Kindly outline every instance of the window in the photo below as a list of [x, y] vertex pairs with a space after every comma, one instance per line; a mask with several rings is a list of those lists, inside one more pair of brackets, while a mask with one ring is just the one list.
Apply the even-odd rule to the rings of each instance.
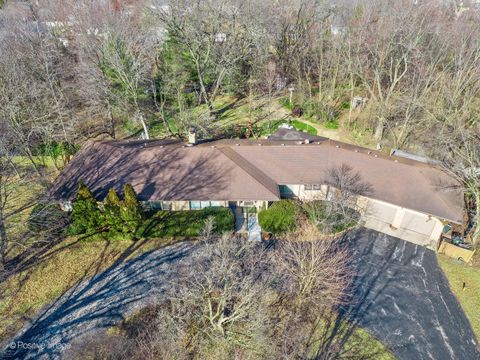
[[203, 210], [203, 208], [210, 207], [210, 201], [202, 201], [200, 202], [200, 206]]
[[321, 190], [321, 185], [319, 184], [314, 184], [313, 186], [313, 190]]
[[255, 205], [253, 201], [242, 201], [241, 200], [240, 205], [246, 207], [251, 207]]
[[207, 208], [208, 207], [220, 207], [222, 206], [220, 201], [190, 201], [190, 208], [191, 210]]
[[279, 185], [279, 189], [281, 197], [284, 198], [289, 198], [294, 197], [295, 194], [294, 193], [290, 187], [286, 185]]
[[164, 210], [171, 210], [172, 208], [172, 203], [169, 201], [162, 201], [161, 204], [161, 209]]
[[197, 209], [201, 209], [201, 202], [199, 201], [190, 201], [190, 209], [194, 210]]
[[304, 185], [305, 190], [312, 190], [312, 185], [311, 184], [308, 184]]

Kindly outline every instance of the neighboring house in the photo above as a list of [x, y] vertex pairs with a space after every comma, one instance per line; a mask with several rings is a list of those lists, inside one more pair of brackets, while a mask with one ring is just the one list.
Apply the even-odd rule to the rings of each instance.
[[179, 141], [116, 141], [90, 142], [79, 152], [62, 172], [53, 187], [52, 196], [59, 201], [70, 201], [74, 198], [79, 181], [83, 181], [100, 201], [112, 187], [120, 191], [125, 183], [132, 184], [140, 200], [155, 208], [172, 210], [197, 209], [210, 206], [228, 206], [235, 209], [265, 208], [282, 198], [297, 198], [302, 199], [325, 198], [329, 190], [325, 180], [327, 169], [345, 164], [361, 174], [363, 181], [369, 183], [373, 190], [372, 194], [358, 199], [365, 207], [366, 211], [363, 217], [364, 226], [422, 245], [436, 249], [445, 223], [461, 224], [463, 217], [463, 196], [462, 192], [442, 191], [456, 182], [442, 171], [430, 165], [407, 159], [384, 155], [374, 151], [318, 137], [318, 141], [268, 140], [222, 140], [193, 145], [187, 145]]

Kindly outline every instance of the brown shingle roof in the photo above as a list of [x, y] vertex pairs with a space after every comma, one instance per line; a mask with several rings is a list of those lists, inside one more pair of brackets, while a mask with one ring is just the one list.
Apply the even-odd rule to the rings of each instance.
[[71, 199], [75, 194], [79, 182], [83, 181], [92, 191], [98, 199], [103, 199], [111, 186], [119, 192], [126, 183], [132, 184], [140, 200], [249, 200], [255, 199], [272, 201], [280, 199], [217, 149], [209, 147], [183, 147], [177, 144], [163, 146], [146, 142], [147, 148], [142, 147], [143, 142], [133, 145], [127, 143], [124, 145], [113, 142], [93, 142], [79, 152], [64, 170], [55, 183], [51, 193], [55, 199]]
[[278, 184], [319, 184], [324, 183], [327, 169], [344, 164], [348, 165], [361, 174], [364, 181], [369, 183], [373, 189], [373, 193], [370, 197], [460, 223], [463, 216], [463, 200], [461, 192], [444, 191], [445, 188], [455, 184], [454, 180], [441, 171], [431, 166], [410, 160], [401, 162], [392, 157], [380, 156], [373, 152], [369, 154], [367, 149], [354, 148], [354, 150], [343, 148], [336, 142], [323, 142], [319, 144], [314, 144], [274, 146], [238, 146], [233, 149], [254, 166], [260, 169]]
[[120, 190], [125, 183], [132, 183], [141, 200], [264, 200], [273, 201], [279, 199], [278, 184], [316, 184], [325, 182], [326, 169], [346, 163], [360, 173], [363, 179], [373, 187], [373, 198], [456, 222], [462, 222], [463, 212], [463, 196], [461, 192], [445, 192], [440, 188], [456, 183], [453, 179], [434, 167], [411, 160], [389, 156], [370, 150], [329, 140], [301, 145], [294, 141], [248, 140], [229, 139], [206, 143], [192, 147], [185, 147], [179, 141], [161, 142], [157, 141], [139, 142], [94, 142], [78, 153], [56, 181], [52, 193], [55, 198], [72, 198], [80, 179], [87, 184], [98, 198], [103, 198], [110, 187]]

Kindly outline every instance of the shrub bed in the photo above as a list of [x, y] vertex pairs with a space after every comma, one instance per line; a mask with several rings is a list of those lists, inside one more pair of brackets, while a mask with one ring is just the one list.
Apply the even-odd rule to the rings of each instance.
[[297, 217], [301, 210], [300, 206], [295, 202], [291, 200], [281, 200], [271, 205], [270, 208], [261, 211], [258, 215], [259, 223], [262, 229], [262, 230], [276, 234], [281, 234], [293, 229], [295, 228]]
[[138, 230], [142, 237], [151, 237], [155, 238], [168, 237], [175, 238], [182, 237], [194, 237], [199, 235], [204, 226], [207, 219], [212, 216], [214, 219], [214, 233], [222, 233], [234, 230], [234, 213], [228, 208], [214, 207], [198, 210], [174, 211], [158, 211], [151, 217], [144, 222], [143, 226]]

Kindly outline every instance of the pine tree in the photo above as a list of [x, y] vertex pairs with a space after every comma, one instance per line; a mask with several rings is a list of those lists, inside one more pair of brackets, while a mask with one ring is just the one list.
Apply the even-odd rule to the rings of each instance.
[[108, 193], [103, 203], [104, 214], [105, 220], [105, 224], [109, 229], [110, 232], [115, 233], [121, 233], [123, 230], [123, 221], [121, 215], [122, 202], [119, 197], [115, 189], [110, 188]]
[[143, 221], [143, 212], [142, 207], [133, 188], [129, 183], [124, 186], [124, 196], [123, 205], [121, 211], [121, 217], [124, 223], [123, 226], [123, 233], [128, 234], [134, 237], [138, 229]]
[[103, 224], [103, 215], [94, 196], [88, 188], [83, 182], [80, 182], [77, 195], [72, 205], [72, 215], [71, 215], [73, 223], [70, 228], [70, 233], [75, 234], [92, 233], [99, 230]]

